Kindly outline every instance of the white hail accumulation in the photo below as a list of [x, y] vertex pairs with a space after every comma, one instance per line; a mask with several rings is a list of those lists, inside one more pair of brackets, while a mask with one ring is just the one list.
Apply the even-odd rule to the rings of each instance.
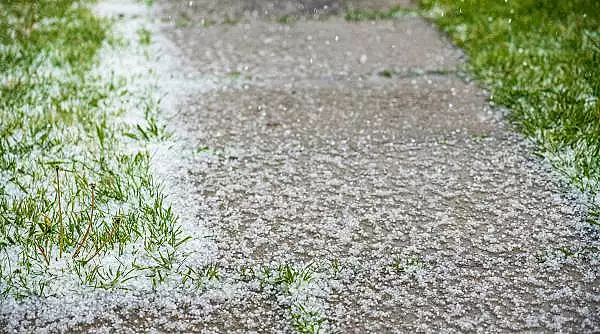
[[[212, 88], [211, 82], [189, 82], [179, 73], [186, 73], [179, 66], [176, 48], [159, 33], [160, 26], [152, 18], [152, 9], [137, 1], [112, 0], [99, 2], [94, 8], [96, 15], [114, 18], [113, 33], [127, 42], [124, 47], [113, 47], [106, 42], [99, 54], [99, 61], [90, 74], [110, 82], [115, 76], [127, 79], [127, 88], [134, 97], [124, 102], [117, 96], [107, 98], [106, 108], [122, 108], [127, 110], [118, 121], [128, 124], [144, 122], [143, 98], [160, 99], [161, 121], [172, 118], [177, 112], [178, 105], [184, 101], [187, 88], [201, 91]], [[83, 324], [92, 324], [98, 332], [109, 331], [96, 322], [99, 315], [108, 320], [112, 329], [118, 328], [128, 310], [140, 309], [155, 310], [158, 323], [164, 323], [159, 317], [166, 317], [175, 306], [175, 300], [179, 303], [189, 300], [202, 306], [203, 300], [190, 291], [180, 292], [174, 289], [176, 282], [170, 282], [153, 290], [152, 297], [147, 296], [151, 290], [147, 278], [143, 277], [127, 284], [129, 291], [112, 291], [96, 290], [79, 286], [76, 277], [58, 279], [52, 291], [56, 296], [45, 298], [29, 298], [18, 301], [10, 297], [0, 305], [0, 310], [6, 322], [5, 329], [11, 332], [34, 332], [38, 333], [65, 332]], [[176, 124], [168, 124], [168, 130], [174, 135], [167, 141], [149, 143], [145, 148], [151, 153], [151, 168], [153, 176], [162, 183], [164, 194], [168, 196], [166, 205], [171, 205], [185, 234], [193, 237], [179, 249], [188, 256], [185, 263], [191, 266], [198, 266], [213, 262], [215, 250], [200, 219], [196, 217], [197, 207], [189, 189], [189, 182], [184, 171], [186, 146], [185, 139], [179, 132]], [[224, 283], [221, 287], [203, 295], [205, 299], [232, 295], [236, 288], [235, 284]], [[152, 43], [148, 46], [141, 46], [138, 41], [138, 29], [148, 29], [151, 33]], [[184, 328], [184, 321], [172, 320], [167, 327], [175, 330]], [[102, 262], [109, 266], [118, 260], [107, 257]], [[122, 149], [137, 151], [142, 148], [135, 146]], [[52, 267], [67, 265], [58, 260]], [[128, 245], [129, 254], [138, 245]], [[7, 177], [0, 173], [0, 182]], [[109, 312], [118, 309], [122, 312]], [[134, 256], [126, 253], [124, 257]]]

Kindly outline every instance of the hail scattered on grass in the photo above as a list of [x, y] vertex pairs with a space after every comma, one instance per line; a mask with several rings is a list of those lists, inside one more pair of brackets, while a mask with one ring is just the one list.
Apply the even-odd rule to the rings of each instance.
[[[56, 1], [12, 2], [0, 4], [0, 25], [6, 33], [1, 35], [0, 62], [0, 183], [0, 292], [3, 298], [58, 295], [85, 287], [108, 289], [127, 289], [133, 282], [154, 286], [163, 282], [173, 271], [175, 263], [184, 259], [178, 249], [188, 238], [183, 234], [172, 209], [167, 205], [160, 185], [150, 171], [151, 156], [145, 144], [167, 138], [168, 134], [157, 119], [159, 101], [145, 93], [129, 91], [127, 78], [98, 71], [96, 53], [103, 47], [119, 47], [118, 38], [108, 38], [111, 22], [93, 15], [85, 3], [69, 0]], [[126, 119], [133, 107], [141, 117], [132, 122]], [[140, 34], [141, 42], [150, 42], [149, 34]]]
[[475, 1], [421, 0], [423, 14], [433, 19], [471, 57], [467, 67], [481, 82], [491, 90], [491, 104], [508, 107], [512, 112], [508, 115], [518, 129], [538, 144], [538, 153], [547, 159], [551, 164], [589, 199], [591, 223], [598, 226], [600, 178], [600, 106], [598, 99], [600, 92], [600, 2], [592, 0], [555, 2], [534, 0], [520, 1]]

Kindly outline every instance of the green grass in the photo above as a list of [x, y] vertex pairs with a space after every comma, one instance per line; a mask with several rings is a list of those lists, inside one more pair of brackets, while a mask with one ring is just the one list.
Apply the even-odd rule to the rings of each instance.
[[412, 275], [418, 272], [418, 271], [422, 271], [428, 269], [429, 264], [422, 260], [418, 255], [413, 254], [403, 257], [398, 257], [394, 259], [393, 267], [396, 272], [402, 274], [407, 274]]
[[138, 41], [140, 45], [146, 45], [146, 46], [151, 44], [151, 32], [148, 30], [144, 28], [141, 28], [137, 30], [138, 37]]
[[426, 12], [469, 56], [468, 67], [472, 74], [491, 90], [491, 103], [507, 107], [511, 110], [510, 118], [520, 131], [537, 143], [540, 155], [546, 156], [579, 190], [588, 193], [595, 202], [600, 188], [600, 87], [600, 2], [595, 0], [558, 1], [550, 0], [522, 0], [518, 1], [490, 0], [475, 1], [433, 0], [422, 0], [421, 5]]
[[346, 21], [354, 22], [361, 21], [387, 20], [396, 18], [400, 16], [407, 15], [411, 15], [415, 14], [414, 10], [409, 9], [396, 5], [386, 10], [364, 9], [351, 9], [346, 12], [344, 17]]
[[384, 69], [378, 73], [378, 75], [387, 78], [392, 78], [393, 74], [394, 74], [393, 70], [389, 69]]
[[[12, 1], [0, 1], [0, 172], [0, 295], [19, 298], [34, 295], [44, 296], [55, 293], [58, 288], [72, 289], [72, 277], [84, 286], [108, 289], [123, 288], [133, 279], [148, 279], [154, 284], [162, 283], [182, 256], [176, 250], [185, 240], [172, 209], [167, 206], [159, 185], [150, 173], [150, 155], [143, 147], [145, 142], [162, 139], [168, 135], [156, 119], [159, 104], [150, 98], [145, 99], [145, 123], [128, 125], [118, 120], [126, 112], [118, 101], [131, 101], [142, 106], [138, 98], [129, 93], [123, 79], [102, 77], [91, 72], [97, 61], [96, 54], [109, 38], [110, 22], [93, 16], [86, 4], [72, 0]], [[140, 149], [124, 149], [132, 144]]]
[[276, 20], [281, 24], [291, 24], [296, 23], [298, 19], [296, 16], [292, 15], [284, 15], [280, 17]]
[[232, 17], [230, 17], [226, 15], [223, 19], [222, 24], [225, 25], [235, 25], [239, 23], [239, 20]]
[[310, 284], [318, 273], [325, 273], [329, 277], [330, 267], [334, 267], [338, 270], [334, 273], [337, 275], [341, 266], [340, 262], [336, 260], [329, 264], [316, 265], [314, 262], [304, 266], [293, 265], [288, 263], [284, 263], [274, 266], [261, 265], [247, 266], [243, 266], [235, 269], [236, 275], [236, 280], [247, 282], [256, 280], [260, 283], [260, 287], [263, 291], [267, 288], [275, 288], [271, 292], [279, 295], [286, 296], [290, 302], [289, 309], [286, 310], [291, 321], [291, 326], [295, 332], [300, 333], [313, 334], [327, 332], [326, 327], [331, 324], [331, 321], [306, 293], [311, 289], [306, 285]]
[[153, 6], [155, 1], [153, 0], [138, 0], [138, 2], [144, 3], [146, 6], [151, 7]]
[[198, 268], [194, 268], [186, 265], [186, 269], [182, 271], [181, 276], [181, 286], [185, 288], [191, 288], [197, 290], [201, 290], [206, 282], [213, 281], [219, 281], [221, 278], [221, 270], [218, 264], [212, 263]]
[[291, 309], [292, 326], [297, 333], [306, 334], [316, 334], [324, 332], [324, 324], [327, 324], [328, 319], [322, 315], [319, 311], [313, 310], [306, 306], [301, 303], [297, 303], [292, 306]]

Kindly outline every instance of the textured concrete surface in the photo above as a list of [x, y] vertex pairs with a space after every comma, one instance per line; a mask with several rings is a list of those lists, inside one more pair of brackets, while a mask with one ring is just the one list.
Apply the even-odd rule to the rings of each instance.
[[256, 21], [231, 26], [225, 25], [179, 29], [172, 32], [173, 38], [178, 42], [186, 56], [200, 74], [215, 75], [239, 74], [243, 78], [250, 78], [258, 84], [265, 84], [265, 80], [293, 81], [303, 79], [319, 79], [333, 81], [374, 74], [386, 69], [405, 76], [414, 72], [433, 71], [448, 71], [456, 68], [462, 53], [451, 46], [449, 42], [439, 38], [438, 33], [428, 24], [417, 18], [408, 18], [390, 21], [350, 23], [338, 18], [331, 18], [326, 21], [308, 20], [289, 25]]
[[[323, 278], [319, 297], [332, 329], [345, 333], [400, 332], [456, 332], [555, 331], [591, 332], [600, 328], [598, 266], [583, 254], [575, 260], [557, 249], [581, 249], [586, 241], [580, 230], [586, 212], [568, 192], [522, 139], [505, 128], [501, 113], [488, 107], [486, 93], [475, 84], [461, 80], [462, 55], [429, 24], [418, 18], [400, 18], [390, 21], [351, 23], [335, 17], [324, 20], [302, 20], [290, 25], [263, 20], [269, 15], [307, 14], [326, 4], [333, 14], [348, 6], [347, 2], [300, 2], [297, 8], [285, 2], [253, 1], [221, 2], [197, 1], [191, 6], [163, 6], [163, 17], [182, 15], [195, 20], [215, 14], [236, 16], [251, 12], [255, 17], [234, 26], [172, 27], [165, 32], [175, 41], [195, 76], [215, 78], [218, 88], [198, 95], [181, 107], [180, 125], [193, 145], [203, 148], [187, 171], [195, 182], [202, 220], [214, 231], [220, 262], [232, 267], [261, 263], [307, 263], [339, 259], [344, 265], [339, 276]], [[287, 326], [261, 303], [247, 310], [240, 301], [230, 303], [230, 313], [207, 315], [206, 319], [248, 319], [216, 328], [223, 331], [286, 330]], [[393, 263], [417, 257], [416, 270], [394, 271]], [[378, 74], [389, 68], [391, 79]]]
[[395, 6], [410, 7], [414, 5], [414, 0], [295, 0], [276, 0], [272, 1], [256, 0], [176, 0], [172, 1], [163, 1], [163, 7], [167, 9], [162, 17], [181, 18], [189, 21], [193, 24], [208, 20], [219, 22], [223, 20], [259, 19], [279, 18], [283, 16], [306, 17], [312, 17], [316, 16], [342, 14], [348, 10], [361, 9], [386, 11]]

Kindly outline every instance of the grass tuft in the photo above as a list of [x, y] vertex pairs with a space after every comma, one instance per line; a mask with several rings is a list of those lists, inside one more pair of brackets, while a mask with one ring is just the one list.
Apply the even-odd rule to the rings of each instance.
[[151, 32], [145, 28], [141, 28], [137, 30], [138, 40], [138, 41], [140, 45], [144, 45], [146, 46], [151, 44]]
[[420, 271], [426, 270], [430, 266], [418, 256], [413, 254], [414, 255], [410, 255], [403, 257], [398, 257], [394, 260], [393, 267], [395, 271], [401, 274], [407, 274], [411, 275], [415, 274]]
[[344, 17], [346, 21], [355, 22], [364, 21], [387, 20], [396, 18], [405, 15], [410, 15], [415, 13], [413, 10], [401, 7], [401, 6], [396, 5], [387, 10], [361, 9], [351, 9], [347, 11]]
[[308, 307], [300, 303], [296, 303], [291, 308], [292, 326], [296, 331], [297, 333], [304, 334], [316, 334], [324, 332], [324, 324], [329, 320], [316, 310], [312, 310]]
[[393, 70], [389, 69], [384, 69], [378, 73], [378, 75], [387, 78], [392, 78], [393, 74]]

